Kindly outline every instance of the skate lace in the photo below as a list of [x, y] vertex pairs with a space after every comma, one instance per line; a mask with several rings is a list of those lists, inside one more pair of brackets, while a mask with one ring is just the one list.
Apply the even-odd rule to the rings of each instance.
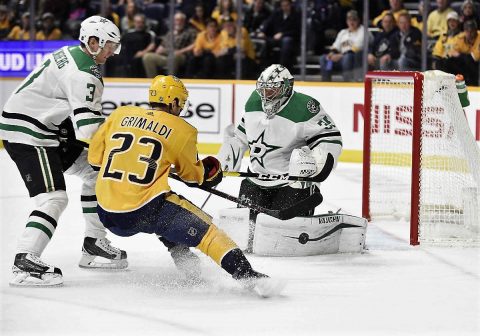
[[31, 261], [41, 266], [46, 267], [52, 267], [52, 266], [42, 261], [38, 256], [32, 254], [28, 254], [30, 255], [28, 256]]
[[120, 253], [120, 249], [113, 247], [110, 240], [106, 238], [101, 238], [103, 239], [99, 239], [100, 244], [103, 249], [111, 253], [119, 254]]

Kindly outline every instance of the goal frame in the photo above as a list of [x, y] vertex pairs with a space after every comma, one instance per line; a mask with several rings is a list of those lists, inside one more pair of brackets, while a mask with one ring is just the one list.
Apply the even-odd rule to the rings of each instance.
[[371, 153], [371, 119], [373, 111], [372, 108], [372, 81], [376, 79], [412, 79], [414, 92], [413, 97], [412, 147], [411, 151], [412, 155], [410, 210], [410, 245], [419, 245], [419, 237], [418, 239], [419, 227], [420, 195], [420, 164], [422, 125], [423, 93], [423, 89], [424, 77], [423, 73], [415, 71], [370, 71], [365, 74], [364, 91], [364, 113], [363, 166], [362, 203], [362, 215], [370, 221], [371, 220], [370, 207], [370, 175]]

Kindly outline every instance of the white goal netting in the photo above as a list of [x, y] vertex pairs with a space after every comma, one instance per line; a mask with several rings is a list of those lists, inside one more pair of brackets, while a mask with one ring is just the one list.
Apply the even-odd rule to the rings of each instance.
[[[429, 71], [424, 74], [423, 87], [414, 87], [413, 77], [383, 77], [372, 80], [370, 121], [370, 184], [369, 191], [370, 217], [388, 216], [411, 219], [413, 210], [418, 212], [418, 226], [418, 240], [422, 242], [475, 245], [480, 242], [480, 212], [479, 201], [480, 179], [480, 151], [468, 124], [457, 93], [454, 76], [436, 71]], [[419, 142], [412, 147], [414, 111], [414, 90], [421, 90], [424, 104], [420, 110], [422, 130]], [[412, 158], [419, 152], [420, 167], [418, 184], [420, 189], [412, 191]], [[419, 208], [411, 208], [412, 192], [419, 194]]]

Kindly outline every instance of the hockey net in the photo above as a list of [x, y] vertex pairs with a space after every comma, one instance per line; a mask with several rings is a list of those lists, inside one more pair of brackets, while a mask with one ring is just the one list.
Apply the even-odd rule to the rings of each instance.
[[386, 216], [398, 219], [403, 218], [410, 221], [410, 244], [415, 245], [422, 243], [430, 243], [452, 245], [480, 245], [479, 201], [480, 179], [480, 152], [461, 105], [455, 83], [455, 76], [437, 71], [422, 72], [368, 72], [365, 83], [363, 190], [363, 216], [370, 219]]

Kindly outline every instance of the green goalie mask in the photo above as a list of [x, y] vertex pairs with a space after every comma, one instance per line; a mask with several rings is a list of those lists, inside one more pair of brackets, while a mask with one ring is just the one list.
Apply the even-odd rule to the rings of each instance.
[[292, 94], [293, 90], [294, 79], [286, 67], [278, 64], [273, 64], [263, 71], [257, 81], [256, 89], [261, 98], [263, 110], [267, 115], [268, 118], [272, 118], [276, 114], [277, 114], [289, 99]]

